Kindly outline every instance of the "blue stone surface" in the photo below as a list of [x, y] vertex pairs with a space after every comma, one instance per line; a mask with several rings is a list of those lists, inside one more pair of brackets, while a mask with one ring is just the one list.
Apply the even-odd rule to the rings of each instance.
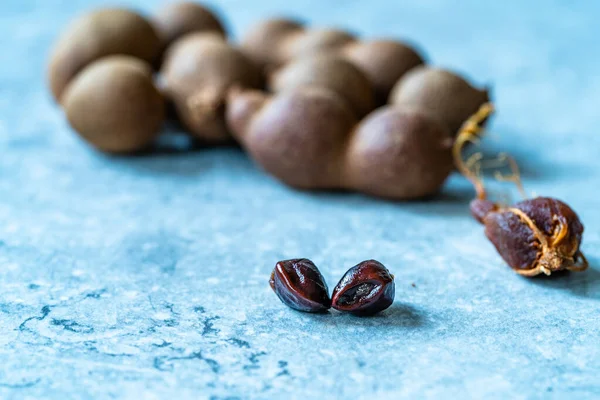
[[[333, 1], [223, 0], [218, 5], [238, 35], [259, 19], [274, 15], [300, 15], [315, 25], [334, 25], [353, 29], [366, 37], [391, 36], [409, 39], [425, 49], [431, 63], [461, 71], [480, 84], [492, 84], [498, 112], [485, 139], [488, 152], [508, 150], [521, 162], [526, 188], [533, 193], [558, 197], [572, 205], [586, 225], [583, 248], [592, 266], [587, 272], [539, 279], [523, 279], [507, 268], [466, 209], [472, 190], [459, 176], [451, 177], [441, 196], [430, 202], [391, 203], [354, 194], [294, 192], [260, 171], [239, 149], [217, 149], [129, 158], [109, 157], [96, 153], [78, 139], [50, 99], [44, 77], [47, 54], [63, 25], [84, 11], [106, 3], [98, 0], [1, 0], [0, 5], [0, 392], [1, 399], [52, 398], [220, 399], [441, 398], [587, 399], [600, 397], [600, 159], [599, 154], [600, 54], [598, 50], [600, 2], [535, 1], [425, 0], [410, 2], [374, 0]], [[269, 273], [278, 259], [308, 256], [319, 265], [331, 288], [346, 269], [367, 258], [379, 259], [396, 275], [396, 304], [377, 317], [362, 319], [340, 314], [306, 315], [284, 308], [268, 286]], [[161, 2], [136, 0], [121, 3], [150, 12]], [[515, 191], [506, 185], [491, 185], [499, 193]]]

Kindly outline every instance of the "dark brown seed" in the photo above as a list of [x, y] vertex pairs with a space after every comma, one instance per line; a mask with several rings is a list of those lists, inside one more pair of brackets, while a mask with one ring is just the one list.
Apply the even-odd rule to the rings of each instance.
[[518, 273], [525, 276], [534, 276], [542, 273], [549, 275], [553, 272], [563, 270], [581, 271], [587, 269], [587, 262], [580, 250], [580, 245], [584, 228], [575, 212], [567, 204], [552, 198], [539, 197], [517, 203], [511, 207], [497, 207], [492, 209], [481, 219], [485, 227], [486, 236], [492, 242], [503, 259]]
[[291, 308], [305, 312], [324, 312], [331, 307], [331, 303], [326, 282], [318, 269], [313, 262], [307, 259], [292, 259], [278, 262], [275, 267], [271, 275], [270, 282], [271, 287], [282, 302]]
[[368, 260], [362, 262], [348, 270], [339, 282], [334, 289], [332, 297], [332, 307], [340, 311], [349, 312], [356, 315], [365, 316], [375, 314], [388, 308], [393, 303], [395, 292], [395, 286], [394, 279], [385, 266], [377, 261], [373, 260]]

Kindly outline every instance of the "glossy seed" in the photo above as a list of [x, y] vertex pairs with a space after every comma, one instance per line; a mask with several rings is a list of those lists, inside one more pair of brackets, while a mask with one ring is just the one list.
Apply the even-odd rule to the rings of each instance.
[[270, 285], [281, 301], [289, 307], [299, 311], [316, 313], [326, 311], [331, 307], [331, 303], [326, 282], [318, 269], [313, 262], [307, 259], [292, 259], [278, 262], [275, 267], [271, 275], [270, 281]]
[[373, 259], [362, 262], [348, 270], [339, 282], [334, 289], [332, 297], [332, 307], [340, 311], [349, 312], [356, 315], [365, 316], [375, 314], [388, 308], [393, 303], [395, 292], [395, 287], [394, 278], [384, 265]]

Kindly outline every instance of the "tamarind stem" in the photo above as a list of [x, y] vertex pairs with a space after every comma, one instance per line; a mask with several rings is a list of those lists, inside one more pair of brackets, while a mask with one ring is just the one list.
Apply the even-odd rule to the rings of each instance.
[[464, 176], [472, 183], [476, 191], [478, 200], [484, 200], [488, 197], [482, 180], [469, 166], [467, 161], [463, 160], [462, 155], [462, 151], [468, 143], [475, 143], [482, 129], [482, 123], [493, 113], [494, 109], [493, 104], [489, 102], [483, 104], [476, 113], [466, 120], [460, 130], [453, 147], [453, 155], [456, 166], [459, 171]]

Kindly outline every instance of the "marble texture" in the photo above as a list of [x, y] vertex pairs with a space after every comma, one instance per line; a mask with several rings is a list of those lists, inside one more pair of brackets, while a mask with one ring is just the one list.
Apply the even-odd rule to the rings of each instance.
[[[262, 173], [237, 149], [216, 149], [182, 153], [174, 149], [149, 156], [121, 158], [98, 155], [75, 137], [47, 93], [43, 73], [46, 56], [62, 25], [79, 13], [106, 2], [98, 0], [2, 0], [0, 8], [0, 398], [270, 399], [375, 398], [446, 398], [583, 399], [600, 397], [600, 173], [598, 107], [600, 101], [599, 2], [590, 1], [476, 1], [424, 0], [409, 2], [376, 0], [328, 1], [224, 0], [218, 3], [237, 34], [265, 15], [298, 14], [317, 25], [331, 24], [355, 29], [367, 36], [392, 35], [411, 39], [426, 49], [431, 63], [458, 69], [482, 84], [491, 83], [499, 112], [487, 139], [488, 151], [509, 150], [521, 162], [526, 186], [531, 192], [558, 197], [573, 205], [586, 226], [583, 248], [592, 264], [588, 272], [527, 280], [509, 271], [467, 212], [471, 190], [461, 177], [452, 177], [441, 196], [429, 202], [391, 203], [353, 194], [295, 192]], [[361, 319], [335, 313], [314, 316], [293, 312], [279, 303], [266, 282], [276, 260], [297, 257], [313, 258], [333, 287], [346, 268], [371, 257], [386, 264], [397, 277], [396, 304], [378, 317]], [[161, 2], [136, 0], [121, 3], [151, 11]]]

